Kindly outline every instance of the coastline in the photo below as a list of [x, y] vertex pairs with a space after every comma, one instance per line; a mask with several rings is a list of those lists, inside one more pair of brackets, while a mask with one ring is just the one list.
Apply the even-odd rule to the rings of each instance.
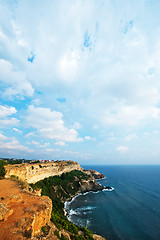
[[[100, 180], [103, 180], [107, 178], [105, 176], [102, 178], [95, 179], [96, 183], [102, 188], [100, 189], [93, 190], [95, 189], [93, 189], [88, 191], [82, 192], [80, 192], [72, 196], [64, 202], [64, 214], [67, 218], [68, 220], [74, 224], [76, 223], [72, 222], [70, 217], [73, 213], [73, 210], [71, 209], [69, 209], [70, 204], [77, 198], [82, 195], [86, 195], [90, 193], [95, 193], [95, 194], [99, 193], [103, 191], [114, 191], [114, 187], [104, 186], [99, 183]], [[99, 235], [98, 236], [102, 237], [102, 239], [107, 239]], [[94, 231], [93, 234], [96, 234]], [[83, 226], [86, 227], [88, 226]]]
[[[95, 193], [95, 194], [105, 191], [103, 192], [108, 191], [110, 191], [108, 192], [114, 191], [114, 187], [106, 186], [101, 185], [99, 182], [99, 181], [104, 180], [106, 179], [105, 175], [104, 177], [96, 179], [95, 177], [94, 177], [97, 184], [102, 187], [101, 189], [93, 190], [93, 189], [88, 191], [82, 192], [80, 192], [72, 196], [64, 202], [64, 214], [67, 218], [68, 220], [74, 224], [76, 223], [72, 222], [71, 218], [70, 218], [75, 211], [71, 209], [69, 209], [70, 204], [77, 198], [82, 195], [86, 195], [90, 193]], [[105, 238], [100, 235], [96, 235], [98, 236], [102, 238], [103, 239], [107, 239]], [[93, 234], [98, 234], [94, 232], [93, 232]], [[83, 226], [86, 227], [88, 230], [87, 226]]]
[[[113, 187], [105, 188], [105, 186], [103, 186], [99, 184], [100, 186], [104, 187], [103, 189], [97, 190], [92, 190], [84, 192], [81, 192], [74, 195], [68, 199], [64, 202], [64, 215], [66, 216], [70, 216], [69, 212], [67, 210], [67, 205], [69, 205], [78, 197], [82, 195], [86, 195], [90, 193], [94, 193], [96, 194], [102, 191], [114, 191], [115, 188]], [[102, 178], [105, 179], [107, 178]], [[100, 178], [99, 180], [101, 180]]]
[[[104, 175], [94, 170], [85, 170], [79, 166], [76, 162], [64, 162], [58, 162], [60, 168], [60, 172], [55, 173], [61, 173], [54, 176], [50, 175], [49, 165], [45, 164], [46, 168], [42, 169], [42, 165], [27, 165], [25, 166], [31, 168], [32, 171], [30, 175], [30, 180], [34, 174], [35, 179], [34, 168], [39, 167], [36, 174], [39, 176], [39, 173], [45, 173], [41, 177], [43, 179], [34, 183], [26, 183], [26, 190], [24, 190], [28, 196], [36, 196], [43, 199], [45, 198], [49, 199], [51, 212], [43, 216], [45, 222], [40, 224], [41, 218], [37, 218], [38, 225], [35, 230], [33, 227], [34, 224], [28, 225], [26, 224], [21, 235], [32, 236], [37, 236], [43, 234], [42, 231], [46, 231], [45, 236], [48, 240], [50, 235], [56, 236], [60, 239], [64, 236], [70, 240], [71, 238], [76, 240], [87, 239], [97, 239], [102, 240], [107, 239], [95, 234], [88, 229], [90, 228], [85, 228], [85, 225], [81, 226], [76, 225], [72, 223], [70, 219], [68, 219], [69, 213], [67, 206], [69, 204], [76, 199], [79, 195], [86, 195], [90, 193], [97, 193], [105, 189], [105, 187], [99, 184], [96, 180], [104, 179]], [[15, 175], [12, 176], [13, 180], [18, 182], [23, 183], [22, 178], [21, 180], [22, 174], [16, 171], [24, 165], [22, 164], [16, 167], [18, 165], [11, 166], [13, 170]], [[24, 222], [32, 220], [32, 214], [27, 216], [28, 218], [23, 219], [24, 213], [20, 217]], [[62, 173], [61, 169], [62, 165], [65, 166]], [[32, 209], [33, 207], [31, 204], [28, 209]], [[9, 218], [7, 214], [6, 218], [10, 221], [10, 216]], [[21, 227], [16, 231], [21, 231]], [[22, 202], [22, 198], [18, 201]], [[15, 225], [17, 224], [15, 219]], [[15, 214], [17, 212], [15, 209]], [[28, 233], [28, 228], [30, 229]], [[46, 207], [48, 209], [47, 204]], [[47, 231], [44, 229], [48, 229]]]

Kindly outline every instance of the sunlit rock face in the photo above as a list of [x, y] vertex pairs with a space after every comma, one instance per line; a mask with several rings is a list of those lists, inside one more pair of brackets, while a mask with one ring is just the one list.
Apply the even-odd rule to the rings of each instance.
[[96, 179], [101, 179], [105, 177], [102, 173], [100, 173], [95, 170], [86, 170], [85, 172], [87, 173], [88, 172]]
[[39, 163], [31, 164], [27, 163], [14, 165], [8, 165], [5, 167], [7, 171], [5, 178], [9, 178], [13, 175], [16, 176], [18, 176], [18, 178], [29, 183], [35, 183], [45, 178], [47, 178], [51, 176], [60, 175], [63, 173], [69, 172], [73, 170], [83, 170], [83, 169], [77, 162], [71, 161], [58, 161], [60, 162], [43, 163]]
[[1, 195], [0, 202], [0, 239], [12, 240], [25, 239], [27, 238], [31, 239], [31, 237], [36, 235], [40, 233], [42, 226], [46, 225], [50, 221], [52, 208], [52, 202], [50, 198], [46, 196], [39, 197], [24, 190], [19, 187], [16, 182], [9, 180], [3, 179], [5, 180], [0, 180], [0, 197]]

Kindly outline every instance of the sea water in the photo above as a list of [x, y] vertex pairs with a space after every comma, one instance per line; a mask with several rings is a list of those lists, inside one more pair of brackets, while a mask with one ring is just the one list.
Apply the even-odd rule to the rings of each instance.
[[99, 234], [105, 237], [109, 240], [160, 240], [160, 166], [84, 166], [85, 169], [93, 169], [105, 174], [105, 179], [97, 180], [102, 186], [110, 186], [115, 189], [111, 191], [104, 191], [92, 192], [78, 195], [70, 202], [66, 203], [66, 208], [69, 214], [68, 219], [77, 225], [87, 227], [95, 233]]

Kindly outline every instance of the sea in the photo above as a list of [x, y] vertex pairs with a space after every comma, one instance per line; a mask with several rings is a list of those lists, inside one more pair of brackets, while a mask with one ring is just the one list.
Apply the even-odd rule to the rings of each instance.
[[82, 166], [86, 169], [93, 169], [104, 174], [105, 178], [101, 180], [97, 180], [98, 183], [104, 186], [111, 186], [112, 190], [108, 191], [88, 192], [90, 193], [81, 194], [75, 197], [69, 202], [65, 203], [65, 207], [69, 214], [68, 219], [75, 224], [80, 226], [84, 226], [91, 230], [95, 233], [105, 237], [109, 240], [160, 240], [160, 165], [156, 166], [147, 165], [143, 166], [134, 166], [122, 165], [120, 166]]

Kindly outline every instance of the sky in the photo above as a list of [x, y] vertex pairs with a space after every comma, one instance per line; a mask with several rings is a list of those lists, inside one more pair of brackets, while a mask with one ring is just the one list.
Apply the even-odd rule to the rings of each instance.
[[57, 0], [0, 0], [0, 144], [0, 157], [6, 157], [32, 159], [74, 160], [84, 165], [97, 164], [160, 164], [160, 16], [159, 12], [160, 6], [160, 1], [156, 0]]

